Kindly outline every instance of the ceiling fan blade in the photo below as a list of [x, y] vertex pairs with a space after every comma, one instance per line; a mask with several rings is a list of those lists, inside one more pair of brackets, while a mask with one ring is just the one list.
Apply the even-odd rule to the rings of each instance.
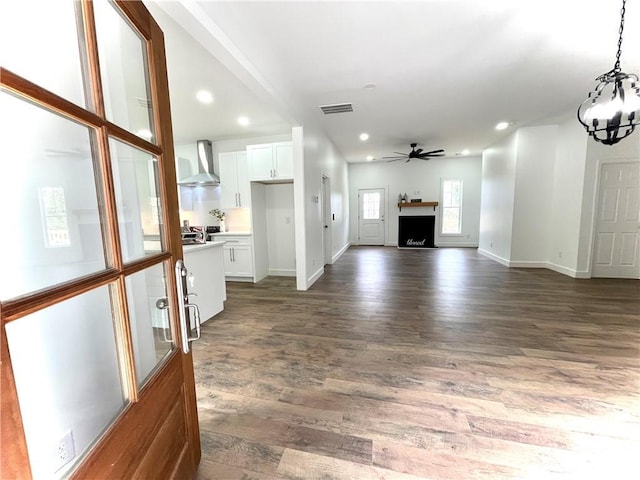
[[433, 157], [442, 157], [446, 155], [442, 154], [423, 154], [418, 157], [418, 158]]
[[385, 158], [390, 158], [392, 159], [386, 161], [388, 162], [392, 162], [400, 160], [402, 160], [404, 157], [393, 158], [389, 157], [382, 157]]
[[425, 152], [421, 155], [435, 154], [433, 153], [441, 153], [445, 151], [442, 149], [438, 149], [440, 150], [435, 150], [427, 152]]
[[384, 159], [402, 159], [407, 157], [407, 155], [403, 155], [401, 156], [389, 156], [381, 157]]
[[398, 155], [407, 156], [410, 154], [398, 152], [392, 152], [398, 154]]
[[406, 163], [410, 162], [411, 158], [406, 158], [408, 159], [404, 162]]
[[420, 148], [416, 150], [415, 153], [416, 155], [420, 155], [420, 153], [424, 150]]

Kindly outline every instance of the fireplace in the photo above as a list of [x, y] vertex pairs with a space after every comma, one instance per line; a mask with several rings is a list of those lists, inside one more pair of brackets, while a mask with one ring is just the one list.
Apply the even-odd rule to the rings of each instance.
[[434, 243], [435, 233], [435, 215], [428, 215], [424, 216], [399, 216], [398, 248], [436, 248]]

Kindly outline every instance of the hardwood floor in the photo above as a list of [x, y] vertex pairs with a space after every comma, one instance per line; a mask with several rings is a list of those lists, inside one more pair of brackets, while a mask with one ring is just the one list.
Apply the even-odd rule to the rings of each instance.
[[271, 277], [257, 284], [229, 283], [225, 311], [207, 323], [194, 350], [202, 445], [199, 479], [544, 479], [549, 478], [606, 479], [637, 478], [640, 462], [640, 282], [632, 280], [577, 280], [543, 269], [509, 269], [479, 255], [472, 249], [403, 250], [387, 247], [352, 247], [306, 292], [297, 292], [293, 278]]

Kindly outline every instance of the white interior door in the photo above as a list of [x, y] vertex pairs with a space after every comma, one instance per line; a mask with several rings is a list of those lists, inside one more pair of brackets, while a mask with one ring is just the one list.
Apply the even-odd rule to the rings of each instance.
[[363, 189], [358, 191], [359, 213], [359, 244], [364, 245], [384, 245], [385, 240], [384, 223], [384, 200], [385, 194], [384, 189], [380, 188], [374, 189]]
[[332, 263], [332, 236], [331, 232], [332, 218], [331, 206], [330, 189], [330, 178], [322, 176], [322, 207], [323, 229], [323, 246], [324, 264], [327, 265]]
[[595, 238], [595, 244], [592, 271], [592, 277], [627, 278], [640, 278], [639, 244], [640, 222], [640, 163], [615, 163], [602, 165], [600, 179], [598, 210]]

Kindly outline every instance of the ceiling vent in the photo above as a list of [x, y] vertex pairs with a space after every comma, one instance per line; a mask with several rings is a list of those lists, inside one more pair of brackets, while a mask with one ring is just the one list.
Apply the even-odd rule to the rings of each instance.
[[324, 114], [329, 114], [344, 113], [353, 112], [353, 107], [351, 103], [340, 103], [342, 104], [323, 105], [319, 107]]

